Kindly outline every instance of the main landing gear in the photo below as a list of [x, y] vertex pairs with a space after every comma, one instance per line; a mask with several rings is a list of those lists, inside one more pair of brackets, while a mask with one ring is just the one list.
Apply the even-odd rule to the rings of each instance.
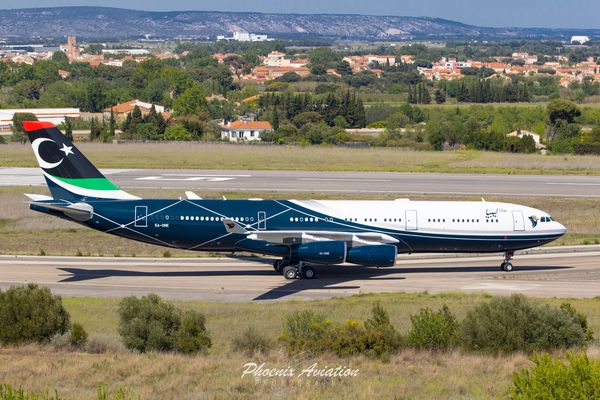
[[289, 280], [297, 278], [308, 279], [313, 279], [316, 275], [315, 269], [310, 266], [306, 265], [301, 261], [295, 263], [287, 259], [277, 260], [273, 264], [275, 271], [282, 274], [285, 278]]
[[500, 269], [501, 271], [510, 272], [513, 270], [513, 266], [510, 262], [514, 255], [514, 252], [507, 252], [506, 251], [504, 260], [501, 264]]

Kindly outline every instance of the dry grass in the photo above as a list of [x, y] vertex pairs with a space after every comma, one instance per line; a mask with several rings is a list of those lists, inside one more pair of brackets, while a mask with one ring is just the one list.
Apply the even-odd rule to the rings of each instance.
[[[387, 148], [345, 148], [326, 146], [309, 146], [305, 147], [291, 146], [212, 144], [199, 142], [187, 143], [158, 143], [121, 144], [79, 143], [78, 146], [94, 164], [102, 168], [158, 168], [270, 170], [374, 171], [423, 172], [517, 173], [594, 174], [600, 174], [600, 156], [527, 155], [474, 151], [448, 151], [440, 152]], [[0, 166], [37, 166], [29, 145], [11, 143], [0, 147]]]
[[[502, 398], [507, 391], [512, 374], [516, 369], [528, 366], [529, 362], [525, 356], [519, 355], [499, 358], [455, 353], [435, 354], [407, 350], [393, 357], [386, 363], [358, 357], [344, 360], [329, 356], [307, 359], [292, 359], [281, 353], [274, 353], [254, 359], [236, 354], [221, 356], [198, 356], [192, 357], [170, 354], [77, 354], [44, 350], [33, 346], [28, 348], [0, 350], [0, 381], [39, 392], [57, 390], [61, 398], [94, 398], [99, 384], [106, 384], [112, 391], [124, 386], [136, 399], [247, 399], [254, 398], [277, 399], [345, 399], [350, 398], [479, 399]], [[359, 370], [358, 377], [334, 378], [297, 377], [293, 378], [263, 378], [259, 380], [246, 376], [242, 378], [243, 365], [248, 362], [266, 363], [265, 368], [285, 368], [289, 366], [301, 370], [315, 363], [320, 367], [335, 367], [340, 365]]]
[[[506, 393], [513, 371], [531, 365], [526, 356], [519, 354], [496, 357], [458, 352], [432, 353], [407, 349], [385, 361], [374, 360], [363, 357], [338, 358], [332, 355], [325, 355], [314, 358], [289, 356], [278, 347], [266, 354], [248, 357], [231, 350], [231, 340], [251, 325], [274, 342], [280, 330], [283, 317], [287, 313], [308, 308], [321, 312], [335, 320], [367, 318], [373, 303], [378, 302], [387, 310], [394, 325], [404, 334], [409, 329], [410, 317], [422, 307], [438, 308], [445, 303], [461, 318], [474, 303], [490, 297], [479, 294], [396, 294], [373, 294], [308, 302], [248, 303], [229, 304], [200, 302], [177, 302], [183, 308], [197, 310], [207, 315], [207, 326], [215, 342], [208, 355], [186, 356], [171, 354], [140, 354], [128, 352], [98, 354], [74, 353], [53, 350], [50, 346], [35, 345], [0, 349], [0, 381], [38, 392], [56, 389], [65, 398], [90, 398], [95, 394], [98, 384], [106, 384], [112, 389], [122, 386], [141, 399], [254, 398], [298, 398], [302, 399], [359, 398], [417, 398], [422, 399], [445, 398], [451, 399], [502, 398]], [[66, 298], [64, 302], [74, 321], [78, 321], [92, 334], [116, 335], [118, 299]], [[290, 366], [301, 369], [316, 363], [321, 367], [341, 365], [361, 370], [357, 378], [293, 378], [269, 378], [258, 381], [241, 375], [245, 362], [266, 363], [266, 367], [283, 368]], [[600, 332], [600, 299], [570, 299], [574, 307], [588, 315], [590, 325], [596, 332]], [[565, 300], [554, 299], [542, 301], [558, 304]], [[598, 354], [597, 347], [592, 347], [590, 354]]]
[[[47, 193], [46, 189], [41, 187], [28, 188], [14, 187], [0, 188], [0, 254], [22, 254], [37, 255], [43, 250], [48, 255], [140, 256], [161, 257], [167, 248], [137, 242], [102, 233], [74, 223], [38, 213], [29, 210], [23, 192]], [[568, 234], [550, 245], [597, 244], [600, 240], [600, 199], [564, 198], [533, 198], [519, 197], [518, 199], [502, 198], [488, 198], [488, 200], [504, 201], [527, 205], [547, 211], [568, 228]], [[274, 193], [276, 192], [252, 194], [258, 197], [267, 198], [295, 198], [342, 199], [348, 196], [344, 194], [314, 194]], [[129, 190], [143, 197], [177, 197], [182, 195], [180, 190], [147, 189]], [[414, 200], [477, 200], [479, 199], [458, 196], [416, 195], [410, 197]], [[169, 249], [173, 257], [202, 257], [211, 255], [207, 253]], [[246, 198], [247, 193], [202, 193], [207, 198], [219, 198], [224, 194], [229, 198]], [[361, 194], [351, 196], [355, 199], [394, 199], [396, 194], [378, 195]]]

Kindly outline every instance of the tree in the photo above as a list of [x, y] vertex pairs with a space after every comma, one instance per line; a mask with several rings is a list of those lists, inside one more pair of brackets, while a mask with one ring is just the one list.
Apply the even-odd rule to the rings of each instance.
[[13, 140], [18, 141], [25, 144], [26, 138], [25, 132], [22, 123], [25, 121], [36, 121], [38, 120], [35, 114], [29, 113], [16, 113], [13, 115], [12, 122]]
[[64, 128], [64, 134], [69, 140], [73, 141], [73, 124], [70, 117], [65, 117]]
[[90, 141], [94, 141], [100, 138], [101, 132], [101, 126], [98, 120], [95, 117], [90, 120]]
[[112, 137], [116, 136], [115, 135], [116, 125], [116, 121], [113, 109], [111, 108], [109, 120], [109, 135]]
[[442, 104], [446, 102], [446, 98], [445, 93], [440, 90], [441, 89], [436, 89], [434, 95], [436, 104]]
[[556, 127], [559, 121], [563, 121], [569, 124], [574, 123], [576, 118], [580, 116], [581, 112], [579, 108], [572, 102], [564, 99], [556, 99], [549, 103], [547, 107], [547, 113], [548, 119], [552, 127]]
[[352, 75], [353, 71], [350, 65], [347, 61], [343, 60], [337, 64], [336, 68], [336, 72], [338, 72], [341, 76]]
[[272, 122], [272, 126], [275, 131], [279, 129], [280, 121], [279, 114], [277, 110], [276, 109], [273, 113]]
[[175, 124], [168, 127], [162, 137], [163, 140], [172, 141], [190, 141], [193, 139], [191, 134], [183, 125], [179, 124]]
[[183, 92], [178, 98], [176, 98], [173, 104], [173, 110], [177, 116], [197, 115], [204, 111], [207, 111], [206, 94], [200, 85], [194, 84]]
[[52, 56], [52, 61], [59, 64], [64, 64], [68, 63], [68, 58], [66, 54], [62, 51], [55, 51]]

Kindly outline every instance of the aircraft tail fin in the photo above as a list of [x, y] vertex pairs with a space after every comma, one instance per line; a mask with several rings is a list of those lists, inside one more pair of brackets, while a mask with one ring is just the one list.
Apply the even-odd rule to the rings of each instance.
[[37, 160], [50, 191], [55, 199], [60, 199], [72, 202], [77, 202], [83, 199], [105, 199], [120, 200], [137, 199], [139, 198], [120, 189], [112, 183], [78, 150], [68, 138], [64, 136], [54, 124], [48, 122], [26, 121], [22, 124], [27, 133]]

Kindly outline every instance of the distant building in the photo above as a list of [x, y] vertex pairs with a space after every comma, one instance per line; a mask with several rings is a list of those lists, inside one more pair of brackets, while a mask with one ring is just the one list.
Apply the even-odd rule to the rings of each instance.
[[239, 121], [229, 122], [221, 127], [221, 137], [223, 140], [238, 141], [252, 141], [261, 140], [261, 135], [266, 131], [272, 131], [273, 129], [271, 125], [268, 121], [259, 121], [237, 120]]
[[571, 39], [571, 44], [584, 44], [590, 41], [590, 38], [587, 36], [573, 36]]
[[145, 102], [135, 99], [127, 102], [118, 104], [108, 108], [104, 109], [104, 112], [107, 117], [109, 116], [112, 110], [117, 121], [122, 121], [126, 118], [128, 114], [134, 110], [136, 106], [139, 108], [143, 116], [147, 115], [150, 111], [153, 105], [156, 112], [162, 114], [163, 118], [167, 119], [170, 118], [170, 113], [166, 111], [164, 106]]
[[132, 48], [127, 48], [129, 49], [103, 49], [102, 52], [103, 54], [116, 55], [121, 55], [123, 54], [135, 56], [139, 56], [148, 55], [152, 53], [148, 50], [146, 49]]
[[80, 110], [77, 108], [34, 108], [32, 109], [0, 109], [0, 131], [11, 131], [13, 115], [17, 113], [31, 113], [35, 115], [39, 121], [50, 122], [56, 125], [60, 125], [64, 122], [66, 117], [75, 118], [80, 118]]
[[517, 137], [521, 139], [524, 136], [528, 135], [532, 137], [535, 143], [535, 145], [536, 149], [541, 150], [546, 148], [546, 146], [540, 143], [540, 135], [537, 134], [529, 131], [523, 130], [518, 129], [518, 130], [511, 132], [506, 135], [508, 137]]
[[232, 37], [226, 37], [222, 35], [217, 36], [217, 41], [222, 40], [230, 41], [251, 42], [256, 42], [269, 41], [273, 40], [266, 35], [250, 33], [243, 31], [234, 31]]

